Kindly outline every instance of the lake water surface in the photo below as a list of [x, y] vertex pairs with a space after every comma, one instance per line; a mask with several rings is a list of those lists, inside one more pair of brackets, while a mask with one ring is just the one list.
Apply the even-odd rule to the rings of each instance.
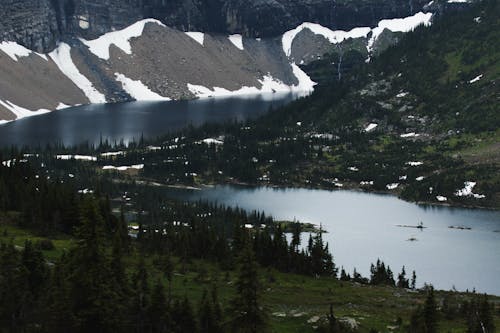
[[[409, 275], [413, 269], [417, 272], [417, 281], [419, 285], [428, 282], [441, 289], [473, 290], [500, 295], [500, 212], [458, 208], [421, 206], [403, 201], [393, 196], [342, 190], [336, 191], [301, 189], [276, 189], [264, 187], [255, 188], [228, 186], [218, 186], [199, 191], [181, 190], [169, 190], [167, 195], [182, 199], [193, 200], [206, 200], [243, 208], [247, 210], [261, 210], [279, 219], [293, 220], [295, 218], [303, 222], [321, 223], [328, 232], [324, 237], [333, 253], [336, 264], [345, 268], [352, 273], [354, 267], [365, 276], [369, 276], [369, 265], [380, 258], [390, 265], [396, 277], [404, 264]], [[416, 225], [422, 221], [427, 228], [422, 230], [411, 228], [398, 227], [397, 225]], [[462, 230], [450, 229], [449, 226], [460, 226], [473, 228], [471, 230]], [[414, 237], [417, 241], [408, 241]]]
[[298, 94], [282, 93], [230, 97], [223, 97], [181, 101], [144, 102], [136, 102], [112, 104], [100, 104], [88, 105], [60, 110], [38, 116], [22, 119], [9, 123], [0, 126], [0, 146], [21, 145], [44, 145], [48, 143], [63, 143], [68, 146], [85, 142], [98, 143], [101, 137], [108, 139], [112, 142], [123, 139], [125, 143], [139, 139], [143, 134], [145, 138], [153, 138], [171, 131], [178, 130], [189, 125], [198, 126], [206, 123], [221, 122], [234, 120], [241, 121], [257, 117], [267, 112], [272, 108], [277, 108], [288, 103], [297, 98]]

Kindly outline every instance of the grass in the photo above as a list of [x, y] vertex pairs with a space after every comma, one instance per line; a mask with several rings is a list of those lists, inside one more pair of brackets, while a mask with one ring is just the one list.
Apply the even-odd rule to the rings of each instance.
[[47, 237], [36, 235], [32, 232], [17, 226], [9, 221], [10, 220], [8, 216], [0, 216], [0, 243], [12, 243], [15, 247], [19, 249], [23, 248], [26, 241], [30, 241], [35, 244], [41, 241], [50, 240], [55, 248], [48, 250], [44, 250], [42, 251], [44, 255], [49, 261], [53, 261], [60, 257], [65, 252], [69, 250], [72, 246], [73, 241], [68, 235], [59, 235], [52, 237]]
[[[364, 285], [348, 282], [343, 282], [330, 278], [320, 278], [284, 273], [262, 268], [260, 274], [262, 287], [263, 303], [267, 311], [273, 332], [281, 333], [290, 332], [314, 332], [314, 327], [318, 324], [310, 321], [319, 316], [319, 321], [325, 321], [331, 303], [337, 318], [351, 318], [356, 321], [360, 332], [368, 332], [372, 327], [382, 332], [405, 332], [403, 326], [408, 323], [412, 313], [417, 306], [423, 304], [426, 296], [425, 291], [414, 291], [389, 287]], [[180, 269], [181, 265], [177, 262], [172, 285], [175, 296], [182, 297], [186, 296], [196, 305], [199, 301], [204, 290], [209, 290], [213, 284], [217, 284], [220, 299], [224, 307], [228, 306], [234, 293], [234, 283], [236, 279], [235, 271], [221, 271], [216, 265], [202, 261], [196, 260]], [[461, 319], [447, 320], [440, 318], [440, 332], [466, 332], [465, 321]], [[436, 296], [439, 305], [447, 294], [460, 298], [470, 297], [471, 294], [437, 291]], [[500, 326], [500, 315], [497, 310], [495, 314], [496, 327]], [[161, 276], [160, 272], [156, 270], [156, 274], [151, 277], [152, 281], [157, 281]], [[500, 297], [492, 297], [498, 308]], [[397, 326], [398, 318], [402, 319], [403, 325]], [[387, 327], [394, 327], [390, 331]]]

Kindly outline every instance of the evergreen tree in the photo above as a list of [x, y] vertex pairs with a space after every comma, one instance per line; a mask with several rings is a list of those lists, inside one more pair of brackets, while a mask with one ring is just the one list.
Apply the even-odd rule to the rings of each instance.
[[232, 320], [231, 325], [231, 332], [252, 333], [258, 333], [267, 331], [267, 319], [265, 313], [260, 304], [260, 295], [261, 287], [258, 278], [258, 268], [255, 259], [255, 255], [249, 243], [247, 243], [240, 254], [238, 260], [239, 268], [238, 277], [236, 283], [236, 294], [231, 303]]
[[434, 287], [430, 286], [427, 293], [427, 297], [424, 305], [423, 312], [423, 319], [425, 327], [425, 333], [435, 333], [438, 331], [437, 314], [438, 316], [437, 310], [437, 306], [434, 294]]

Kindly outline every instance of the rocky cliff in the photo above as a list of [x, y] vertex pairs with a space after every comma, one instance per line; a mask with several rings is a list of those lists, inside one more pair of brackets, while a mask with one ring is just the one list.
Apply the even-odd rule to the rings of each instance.
[[277, 36], [297, 26], [303, 22], [314, 22], [335, 30], [348, 30], [357, 26], [375, 26], [380, 19], [408, 16], [420, 11], [428, 1], [424, 0], [243, 0], [64, 0], [1, 0], [0, 5], [0, 35], [2, 40], [15, 41], [37, 52], [53, 50], [58, 40], [74, 36], [83, 37], [87, 39], [95, 38], [107, 32], [123, 28], [143, 18], [154, 18], [173, 28], [184, 31], [199, 31], [215, 33], [238, 33], [248, 37], [272, 37]]

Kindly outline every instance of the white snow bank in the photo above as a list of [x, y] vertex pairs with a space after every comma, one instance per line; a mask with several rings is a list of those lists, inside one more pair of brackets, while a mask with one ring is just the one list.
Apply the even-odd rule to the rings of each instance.
[[27, 57], [31, 55], [33, 53], [44, 59], [44, 60], [48, 61], [48, 59], [45, 55], [34, 52], [19, 44], [15, 42], [5, 41], [0, 43], [0, 51], [4, 52], [6, 54], [15, 61], [17, 62], [19, 58], [23, 57]]
[[32, 111], [19, 106], [9, 101], [4, 101], [0, 100], [0, 104], [15, 115], [17, 119], [39, 115], [44, 114], [50, 112], [50, 110], [45, 109], [41, 109], [36, 111]]
[[274, 78], [269, 74], [258, 80], [261, 84], [261, 88], [245, 86], [237, 90], [230, 91], [224, 88], [217, 87], [209, 88], [201, 85], [187, 84], [189, 91], [199, 98], [218, 97], [228, 96], [247, 95], [263, 93], [286, 92], [311, 92], [316, 83], [311, 80], [308, 75], [304, 72], [295, 64], [291, 64], [293, 72], [298, 80], [298, 84], [291, 86], [287, 85], [279, 80]]
[[424, 176], [420, 176], [414, 179], [417, 181], [419, 181], [419, 182], [424, 180], [426, 178]]
[[144, 164], [137, 164], [139, 165], [123, 166], [119, 166], [117, 167], [109, 165], [103, 167], [102, 169], [105, 170], [113, 170], [122, 171], [126, 171], [129, 169], [131, 169], [140, 170], [144, 168]]
[[406, 162], [406, 166], [407, 165], [414, 167], [423, 165], [424, 163], [420, 161], [409, 161], [411, 162]]
[[204, 44], [204, 33], [200, 32], [185, 32], [188, 36], [197, 42], [201, 45], [203, 46]]
[[446, 202], [448, 200], [447, 197], [442, 196], [438, 195], [437, 197], [436, 195], [436, 199], [440, 202]]
[[147, 23], [154, 23], [164, 27], [166, 26], [159, 21], [154, 19], [144, 19], [133, 24], [128, 27], [121, 30], [107, 33], [94, 40], [88, 41], [80, 38], [81, 42], [85, 44], [93, 54], [104, 60], [109, 60], [110, 56], [109, 49], [112, 44], [119, 48], [127, 54], [132, 54], [130, 39], [138, 37], [142, 35], [144, 28]]
[[207, 138], [199, 142], [200, 144], [203, 143], [207, 144], [208, 145], [222, 145], [225, 143], [222, 141], [217, 139], [211, 138]]
[[93, 161], [97, 161], [97, 158], [93, 156], [83, 155], [56, 155], [56, 159], [61, 160], [74, 160]]
[[103, 157], [113, 157], [118, 156], [125, 155], [125, 152], [123, 151], [119, 151], [115, 152], [109, 152], [101, 153], [100, 155]]
[[364, 130], [365, 132], [369, 132], [373, 131], [377, 126], [378, 128], [378, 124], [374, 123], [370, 123]]
[[476, 194], [472, 192], [477, 183], [470, 181], [466, 181], [468, 182], [464, 182], [464, 188], [462, 189], [457, 190], [454, 194], [456, 195], [454, 196], [462, 197], [471, 196], [477, 199], [482, 199], [486, 197], [485, 195], [480, 194]]
[[420, 136], [420, 135], [414, 132], [410, 132], [412, 133], [401, 134], [400, 137], [403, 138], [417, 137]]
[[392, 184], [387, 184], [386, 187], [388, 190], [392, 190], [396, 189], [399, 185], [399, 183], [390, 183]]
[[375, 42], [385, 29], [387, 29], [393, 32], [408, 32], [413, 30], [417, 27], [423, 24], [423, 25], [427, 26], [431, 24], [432, 13], [426, 13], [420, 12], [411, 16], [403, 18], [389, 19], [381, 20], [376, 28], [372, 29], [372, 35], [368, 43], [367, 48], [370, 53], [373, 51], [373, 46]]
[[76, 86], [80, 88], [84, 93], [91, 103], [105, 103], [106, 99], [104, 95], [95, 89], [92, 83], [82, 74], [81, 74], [76, 66], [73, 62], [71, 56], [71, 47], [65, 43], [61, 43], [54, 51], [49, 54], [50, 57], [60, 69], [62, 73], [66, 75], [70, 80], [74, 82]]
[[152, 91], [144, 84], [139, 80], [133, 80], [120, 73], [115, 73], [116, 80], [121, 83], [124, 90], [132, 97], [138, 101], [167, 101], [171, 98], [164, 97]]
[[244, 50], [243, 41], [242, 35], [238, 34], [234, 34], [229, 36], [228, 37], [228, 38], [234, 46], [241, 50]]
[[329, 42], [333, 44], [340, 43], [347, 39], [352, 38], [356, 38], [367, 37], [367, 36], [371, 30], [369, 27], [365, 27], [355, 28], [350, 31], [340, 31], [342, 30], [333, 31], [325, 27], [315, 23], [304, 22], [296, 28], [291, 30], [284, 33], [282, 37], [282, 41], [283, 49], [287, 57], [291, 57], [291, 51], [293, 42], [296, 36], [305, 29], [309, 30], [315, 34], [320, 35], [329, 40]]
[[482, 79], [483, 75], [484, 74], [482, 74], [478, 76], [469, 81], [470, 84], [474, 83]]

